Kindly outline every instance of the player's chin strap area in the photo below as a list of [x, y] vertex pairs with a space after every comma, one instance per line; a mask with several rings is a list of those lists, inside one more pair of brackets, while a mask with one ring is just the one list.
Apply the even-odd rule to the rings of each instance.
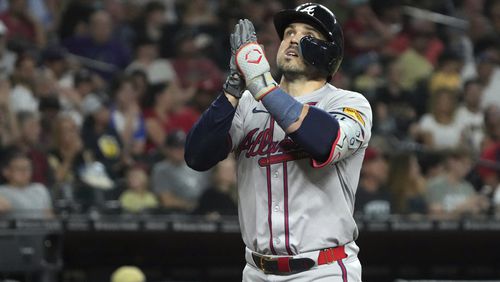
[[247, 249], [247, 253], [250, 252], [251, 262], [247, 257], [247, 262], [248, 262], [267, 274], [280, 275], [290, 275], [309, 270], [315, 266], [327, 264], [343, 259], [347, 257], [344, 246], [340, 246], [307, 253], [303, 253], [298, 256], [269, 256], [258, 254]]

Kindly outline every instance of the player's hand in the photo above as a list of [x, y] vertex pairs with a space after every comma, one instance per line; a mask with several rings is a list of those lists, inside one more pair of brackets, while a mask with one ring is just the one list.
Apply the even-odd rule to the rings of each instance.
[[[238, 48], [242, 45], [240, 37], [236, 38], [235, 34], [236, 34], [239, 28], [239, 24], [236, 24], [233, 32], [230, 36], [231, 55], [230, 64], [230, 71], [228, 76], [223, 86], [223, 90], [227, 93], [233, 96], [238, 99], [241, 98], [242, 93], [245, 89], [245, 82], [243, 78], [236, 65], [235, 57], [237, 52]], [[248, 41], [256, 41], [255, 32], [254, 33], [246, 36]]]
[[231, 35], [231, 45], [233, 50], [233, 44], [236, 49], [235, 59], [238, 70], [244, 77], [247, 88], [252, 94], [256, 100], [260, 100], [268, 93], [277, 87], [277, 84], [272, 77], [270, 70], [270, 66], [266, 58], [262, 47], [258, 44], [254, 27], [251, 21], [246, 19], [244, 20], [239, 20], [235, 27], [235, 31]]

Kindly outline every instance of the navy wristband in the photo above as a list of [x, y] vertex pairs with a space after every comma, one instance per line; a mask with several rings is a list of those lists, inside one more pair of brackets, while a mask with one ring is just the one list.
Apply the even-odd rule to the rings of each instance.
[[286, 131], [289, 126], [298, 120], [303, 109], [303, 105], [281, 89], [282, 88], [277, 88], [262, 98], [262, 102], [265, 107], [275, 119], [278, 124], [282, 129]]

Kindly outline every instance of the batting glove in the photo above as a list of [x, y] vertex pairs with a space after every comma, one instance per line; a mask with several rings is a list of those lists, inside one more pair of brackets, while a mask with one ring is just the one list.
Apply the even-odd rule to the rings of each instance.
[[255, 31], [255, 29], [251, 21], [246, 19], [244, 20], [240, 20], [236, 26], [233, 34], [231, 34], [231, 45], [237, 47], [235, 58], [236, 64], [239, 71], [243, 76], [245, 80], [248, 91], [249, 90], [256, 100], [260, 100], [268, 93], [275, 89], [278, 85], [270, 73], [270, 66], [265, 56], [263, 49], [257, 42]]
[[[240, 27], [237, 23], [233, 32], [230, 36], [231, 55], [230, 64], [230, 69], [229, 74], [223, 86], [223, 90], [229, 94], [239, 99], [242, 95], [245, 89], [245, 82], [238, 70], [236, 63], [235, 58], [238, 48], [242, 45], [240, 42], [241, 38], [235, 38], [235, 35]], [[255, 31], [253, 34], [249, 34], [245, 35], [249, 40], [256, 40]]]

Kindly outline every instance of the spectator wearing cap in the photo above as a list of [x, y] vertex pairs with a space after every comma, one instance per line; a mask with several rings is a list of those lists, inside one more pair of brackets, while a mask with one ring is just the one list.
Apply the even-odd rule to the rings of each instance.
[[7, 49], [7, 34], [8, 30], [4, 23], [0, 20], [0, 77], [5, 78], [9, 77], [12, 73], [14, 69], [15, 61], [16, 63], [17, 54]]
[[386, 160], [379, 150], [371, 147], [366, 150], [360, 176], [360, 180], [358, 188], [356, 192], [355, 213], [358, 216], [362, 216], [367, 218], [382, 217], [386, 217], [390, 215], [391, 211], [391, 199], [387, 189], [388, 165]]
[[93, 13], [90, 18], [89, 31], [89, 35], [71, 37], [63, 41], [63, 45], [67, 48], [70, 53], [100, 62], [105, 64], [93, 64], [89, 67], [98, 74], [106, 81], [110, 81], [117, 70], [125, 68], [130, 63], [131, 55], [126, 43], [118, 40], [113, 37], [113, 24], [110, 16], [106, 11], [98, 10]]
[[166, 139], [166, 141], [162, 149], [164, 156], [162, 161], [155, 164], [152, 170], [152, 189], [159, 197], [162, 207], [170, 211], [185, 212], [191, 212], [197, 206], [199, 198], [208, 187], [210, 181], [208, 172], [197, 172], [188, 167], [184, 159], [184, 148], [186, 139], [186, 135], [181, 129], [170, 133]]

